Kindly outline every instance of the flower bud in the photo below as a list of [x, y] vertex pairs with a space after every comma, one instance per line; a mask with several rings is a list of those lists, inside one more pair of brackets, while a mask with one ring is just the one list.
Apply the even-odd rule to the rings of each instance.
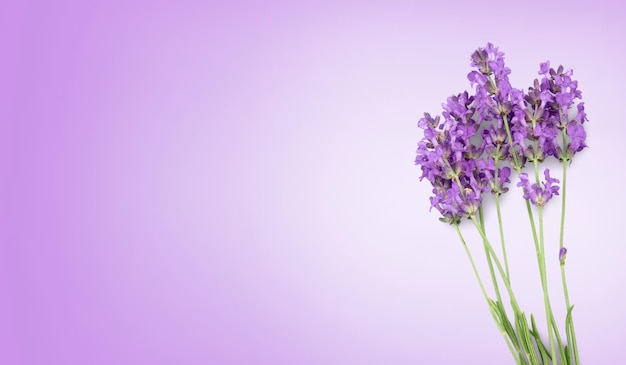
[[564, 247], [562, 247], [559, 252], [559, 260], [562, 266], [565, 262], [567, 251], [568, 250]]

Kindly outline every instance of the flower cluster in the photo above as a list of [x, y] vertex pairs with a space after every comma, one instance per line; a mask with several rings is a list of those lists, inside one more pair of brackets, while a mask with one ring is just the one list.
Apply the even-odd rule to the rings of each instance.
[[[580, 364], [566, 281], [564, 268], [567, 250], [564, 246], [565, 199], [567, 166], [575, 154], [586, 148], [586, 133], [583, 126], [587, 119], [577, 81], [572, 79], [573, 72], [560, 66], [554, 70], [547, 61], [539, 65], [539, 76], [527, 90], [513, 88], [509, 79], [511, 71], [505, 64], [504, 53], [490, 43], [470, 54], [471, 71], [467, 76], [472, 89], [450, 96], [442, 106], [442, 113], [433, 117], [426, 112], [417, 124], [423, 131], [423, 137], [418, 143], [415, 164], [421, 167], [422, 174], [419, 180], [427, 179], [433, 187], [429, 203], [442, 214], [441, 221], [453, 224], [469, 258], [485, 299], [516, 363], [537, 365], [551, 363], [569, 365]], [[509, 191], [512, 169], [518, 173], [519, 181], [516, 185], [521, 189], [529, 217], [543, 292], [549, 345], [544, 345], [531, 313], [532, 331], [512, 289], [501, 214], [500, 195]], [[563, 345], [550, 303], [547, 282], [543, 208], [556, 195], [562, 194], [559, 257], [567, 315], [565, 322], [567, 337]], [[469, 249], [458, 225], [463, 218], [470, 218], [482, 239], [490, 272], [496, 299], [490, 298], [485, 289]], [[494, 194], [504, 266], [487, 237], [482, 205], [486, 194]], [[545, 169], [540, 177], [539, 164], [549, 158], [557, 158], [563, 165], [563, 185]], [[507, 290], [515, 319], [510, 321], [502, 300], [494, 266]], [[538, 211], [539, 231], [535, 227], [534, 210]], [[523, 170], [527, 164], [532, 166], [532, 177]]]
[[[541, 80], [536, 79], [527, 92], [512, 87], [508, 77], [511, 71], [504, 63], [504, 53], [489, 42], [486, 47], [477, 49], [470, 57], [470, 64], [473, 68], [467, 77], [475, 93], [471, 95], [466, 91], [449, 97], [443, 105], [443, 118], [426, 113], [417, 126], [424, 130], [424, 138], [419, 142], [415, 164], [421, 166], [422, 174], [420, 180], [427, 178], [433, 186], [431, 205], [443, 215], [442, 221], [453, 223], [465, 216], [470, 217], [480, 208], [483, 193], [502, 194], [508, 191], [505, 183], [510, 183], [511, 167], [520, 173], [527, 162], [538, 163], [551, 155], [563, 161], [571, 161], [574, 154], [585, 148], [586, 134], [582, 124], [587, 120], [577, 83], [572, 77], [573, 72], [560, 66], [555, 71], [548, 62], [540, 63]], [[546, 168], [544, 186], [540, 188], [539, 183], [531, 185], [526, 174], [520, 174], [520, 185], [524, 191], [524, 197], [536, 205], [542, 206], [558, 193], [558, 180], [550, 178], [549, 172]], [[575, 109], [575, 115], [570, 117]]]
[[[587, 147], [585, 143], [586, 135], [583, 124], [587, 119], [583, 102], [576, 102], [583, 97], [578, 87], [578, 82], [572, 79], [573, 70], [564, 70], [563, 66], [559, 66], [556, 71], [550, 67], [550, 63], [547, 61], [541, 64], [539, 74], [543, 76], [538, 88], [536, 79], [534, 89], [529, 89], [529, 95], [531, 92], [542, 94], [546, 102], [534, 104], [544, 104], [542, 108], [538, 107], [540, 117], [534, 119], [544, 121], [545, 129], [551, 129], [549, 134], [553, 139], [549, 142], [551, 145], [547, 152], [562, 161], [571, 161], [574, 154]], [[559, 130], [563, 139], [560, 144], [555, 140]], [[570, 117], [575, 108], [575, 114], [572, 119]]]
[[509, 182], [510, 168], [497, 168], [493, 157], [482, 158], [485, 149], [494, 148], [493, 144], [501, 146], [500, 138], [496, 134], [490, 139], [492, 146], [475, 142], [480, 124], [473, 116], [476, 112], [475, 107], [471, 107], [475, 99], [464, 92], [448, 98], [443, 105], [443, 120], [438, 116], [434, 118], [427, 112], [417, 125], [424, 130], [424, 137], [418, 144], [416, 164], [421, 166], [422, 174], [420, 179], [427, 178], [433, 185], [433, 195], [430, 199], [431, 207], [435, 207], [443, 216], [442, 221], [451, 223], [460, 221], [461, 217], [475, 215], [482, 201], [482, 194], [486, 192], [501, 193], [507, 190], [503, 183]]
[[555, 185], [560, 181], [550, 177], [549, 169], [545, 169], [544, 172], [545, 180], [543, 188], [535, 184], [530, 184], [527, 173], [520, 173], [520, 182], [516, 185], [522, 187], [524, 193], [523, 197], [532, 203], [537, 206], [544, 206], [554, 195], [558, 195], [559, 186]]

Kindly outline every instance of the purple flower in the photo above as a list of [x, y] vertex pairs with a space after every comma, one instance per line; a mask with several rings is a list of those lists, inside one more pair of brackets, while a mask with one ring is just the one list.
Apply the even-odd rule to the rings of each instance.
[[488, 65], [488, 53], [484, 48], [480, 48], [471, 55], [470, 60], [470, 66], [478, 68], [481, 73], [485, 74], [489, 74], [491, 71]]
[[498, 47], [495, 47], [492, 43], [488, 43], [485, 48], [479, 48], [471, 55], [470, 60], [470, 66], [477, 68], [482, 74], [489, 75], [493, 73], [496, 69], [499, 72], [503, 72], [503, 61], [504, 53], [498, 51]]
[[447, 98], [446, 103], [442, 104], [443, 112], [443, 119], [438, 116], [434, 117], [427, 113], [418, 121], [418, 127], [424, 130], [424, 137], [418, 143], [416, 154], [415, 164], [421, 166], [422, 174], [420, 180], [427, 178], [433, 186], [433, 195], [430, 199], [431, 207], [437, 209], [442, 215], [441, 220], [450, 223], [459, 222], [461, 217], [473, 215], [478, 209], [482, 200], [481, 194], [489, 189], [487, 182], [476, 166], [476, 162], [484, 152], [481, 145], [472, 141], [480, 125], [472, 118], [476, 111], [473, 107], [474, 99], [467, 91]]
[[520, 182], [516, 185], [522, 187], [524, 193], [523, 197], [528, 200], [534, 205], [542, 207], [555, 195], [559, 195], [558, 193], [559, 187], [555, 184], [560, 182], [558, 179], [550, 178], [549, 169], [545, 169], [544, 172], [545, 180], [543, 183], [543, 187], [540, 187], [536, 184], [531, 184], [526, 173], [520, 173]]
[[547, 167], [544, 171], [545, 182], [544, 183], [544, 190], [550, 191], [552, 195], [558, 195], [559, 186], [555, 184], [557, 184], [560, 182], [558, 179], [550, 177], [550, 172], [548, 168]]
[[[588, 119], [584, 109], [584, 103], [580, 102], [582, 94], [578, 88], [578, 82], [572, 79], [573, 73], [572, 69], [566, 70], [560, 65], [556, 70], [549, 67], [549, 62], [540, 64], [539, 74], [543, 76], [539, 87], [543, 103], [538, 107], [534, 107], [535, 112], [530, 119], [533, 123], [546, 124], [550, 130], [548, 134], [544, 134], [544, 140], [539, 142], [544, 146], [545, 155], [552, 155], [562, 161], [571, 161], [575, 154], [585, 148], [586, 133], [582, 125]], [[537, 79], [534, 90], [530, 89], [527, 101], [537, 98]], [[575, 107], [576, 115], [573, 119], [569, 119], [569, 112]], [[560, 142], [563, 137], [560, 133], [565, 134], [565, 147]]]
[[586, 136], [585, 128], [581, 125], [575, 124], [570, 124], [567, 128], [566, 133], [570, 140], [567, 146], [567, 152], [568, 160], [571, 160], [572, 156], [576, 153], [582, 151], [587, 145], [585, 144]]
[[487, 156], [495, 159], [502, 160], [506, 160], [509, 156], [508, 152], [509, 150], [507, 140], [507, 135], [505, 129], [501, 127], [497, 128], [493, 125], [489, 125], [489, 127], [483, 130], [482, 135], [482, 148]]
[[573, 120], [574, 122], [582, 124], [586, 121], [588, 120], [584, 108], [584, 104], [585, 103], [581, 102], [577, 105], [577, 114], [575, 118]]
[[[480, 48], [471, 55], [471, 66], [478, 68], [467, 75], [471, 85], [475, 87], [476, 92], [474, 100], [474, 108], [483, 121], [490, 121], [495, 120], [494, 128], [505, 133], [505, 122], [510, 129], [512, 136], [516, 136], [512, 141], [508, 141], [502, 146], [495, 144], [494, 139], [484, 141], [483, 147], [490, 156], [500, 159], [508, 159], [515, 155], [514, 159], [518, 164], [515, 169], [521, 170], [525, 160], [523, 156], [525, 147], [524, 139], [528, 132], [525, 118], [524, 91], [512, 87], [508, 78], [511, 70], [505, 65], [503, 52], [499, 52], [498, 48], [489, 43], [485, 48]], [[500, 151], [504, 152], [498, 157]], [[512, 143], [519, 140], [518, 144]], [[483, 137], [488, 136], [483, 133]]]
[[506, 79], [508, 74], [510, 74], [510, 69], [505, 66], [504, 59], [504, 53], [499, 51], [497, 47], [490, 43], [488, 43], [485, 48], [480, 47], [470, 56], [470, 66], [477, 69], [478, 72], [474, 71], [467, 75], [470, 82], [477, 83], [482, 86], [486, 85], [487, 77], [479, 78], [479, 74], [490, 76], [495, 74], [496, 81]]
[[[441, 114], [434, 117], [427, 113], [416, 123], [423, 131], [423, 138], [418, 142], [415, 162], [421, 169], [420, 181], [425, 178], [432, 184], [431, 211], [433, 207], [441, 213], [443, 222], [459, 223], [462, 217], [471, 217], [480, 208], [483, 193], [501, 194], [508, 191], [506, 184], [510, 183], [511, 167], [521, 171], [526, 161], [541, 162], [548, 155], [569, 161], [574, 154], [585, 148], [586, 133], [582, 126], [587, 119], [577, 81], [572, 78], [573, 72], [560, 66], [556, 70], [550, 67], [550, 61], [541, 63], [539, 69], [540, 80], [536, 79], [527, 92], [513, 87], [509, 81], [510, 69], [505, 65], [504, 53], [490, 43], [470, 54], [470, 64], [473, 69], [467, 76], [473, 91], [473, 95], [466, 91], [449, 97], [443, 102]], [[544, 206], [559, 190], [557, 179], [552, 179], [546, 168], [543, 183], [531, 184], [527, 174], [520, 174], [519, 186], [523, 188], [524, 198], [539, 206]], [[578, 113], [570, 120], [567, 114], [575, 109]]]
[[[478, 167], [482, 170], [483, 178], [491, 193], [500, 195], [508, 191], [508, 187], [504, 187], [505, 183], [510, 183], [510, 179], [509, 179], [511, 171], [509, 167], [505, 167], [496, 169], [493, 159], [489, 158], [487, 161], [483, 160], [478, 160]], [[497, 172], [497, 178], [496, 175], [496, 170]]]
[[464, 211], [460, 206], [463, 202], [461, 191], [457, 185], [449, 180], [439, 180], [440, 185], [436, 186], [432, 193], [436, 194], [430, 198], [431, 205], [431, 209], [434, 207], [441, 213], [442, 217], [440, 220], [447, 223], [458, 223]]
[[457, 196], [457, 200], [459, 207], [466, 216], [473, 216], [478, 210], [482, 201], [480, 191], [476, 191], [470, 188], [464, 188], [464, 194]]
[[506, 183], [510, 183], [511, 168], [507, 167], [499, 169], [498, 178], [494, 179], [494, 183], [492, 186], [492, 192], [499, 194], [506, 193], [509, 189], [503, 185]]
[[531, 198], [531, 193], [533, 193], [533, 187], [532, 187], [528, 178], [528, 174], [526, 173], [522, 173], [519, 175], [520, 181], [517, 185], [518, 187], [522, 187], [524, 192], [523, 197], [527, 200]]
[[423, 129], [427, 129], [428, 128], [432, 129], [436, 128], [439, 125], [440, 119], [439, 115], [434, 118], [433, 119], [429, 113], [425, 113], [423, 118], [421, 118], [418, 122], [418, 127]]
[[[559, 66], [557, 70], [550, 68], [547, 73], [543, 72], [546, 66], [540, 65], [541, 70], [540, 72], [543, 76], [541, 83], [541, 87], [542, 91], [548, 91], [553, 95], [553, 99], [549, 104], [551, 113], [553, 113], [558, 121], [557, 126], [563, 130], [572, 122], [568, 120], [567, 113], [570, 108], [574, 107], [576, 100], [582, 99], [582, 94], [578, 88], [578, 82], [572, 79], [573, 73], [571, 69], [565, 71], [563, 66]], [[585, 117], [584, 112], [579, 118], [581, 119], [580, 124]]]
[[549, 73], [550, 67], [550, 62], [549, 60], [543, 63], [540, 63], [540, 68], [539, 75], [546, 75]]
[[532, 138], [537, 141], [537, 147], [534, 151], [535, 158], [539, 161], [543, 161], [546, 156], [556, 156], [557, 151], [556, 148], [558, 144], [557, 142], [558, 132], [557, 128], [553, 124], [549, 122], [542, 123], [537, 123], [534, 128]]
[[472, 87], [476, 84], [483, 86], [487, 83], [488, 79], [486, 75], [477, 71], [471, 71], [467, 76], [468, 80], [469, 80]]

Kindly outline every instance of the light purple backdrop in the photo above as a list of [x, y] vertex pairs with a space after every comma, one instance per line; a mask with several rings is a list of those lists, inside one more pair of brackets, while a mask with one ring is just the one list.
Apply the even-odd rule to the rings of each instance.
[[[623, 235], [625, 202], [623, 156], [626, 10], [617, 2], [478, 2], [420, 1], [362, 2], [231, 2], [227, 5], [198, 1], [22, 1], [2, 4], [0, 20], [0, 364], [365, 364], [513, 364], [487, 309], [455, 233], [428, 212], [429, 185], [418, 183], [419, 170], [413, 164], [420, 115], [425, 111], [436, 113], [447, 96], [468, 88], [469, 54], [490, 40], [506, 53], [513, 86], [527, 88], [536, 76], [539, 63], [547, 59], [574, 69], [589, 113], [588, 149], [579, 155], [570, 169], [567, 228], [568, 272], [581, 355], [585, 364], [613, 364], [623, 353], [625, 248]], [[525, 310], [536, 314], [541, 328], [545, 327], [539, 281], [528, 225], [518, 189], [504, 199], [513, 281]], [[556, 263], [558, 204], [546, 211], [549, 278], [557, 320], [563, 325], [564, 312]], [[469, 243], [478, 261], [483, 257], [477, 237], [466, 224]], [[493, 209], [487, 211], [491, 235], [495, 237]]]

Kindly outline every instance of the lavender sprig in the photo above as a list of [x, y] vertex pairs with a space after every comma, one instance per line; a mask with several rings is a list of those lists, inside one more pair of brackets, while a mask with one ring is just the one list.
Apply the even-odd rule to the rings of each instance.
[[[517, 328], [519, 339], [506, 317], [491, 261], [496, 263], [500, 274], [510, 295], [517, 325], [527, 322], [515, 300], [510, 284], [510, 277], [505, 247], [499, 197], [510, 189], [506, 186], [511, 180], [511, 167], [520, 174], [517, 186], [521, 188], [526, 202], [536, 249], [544, 296], [550, 341], [550, 352], [541, 344], [538, 349], [545, 364], [549, 356], [555, 361], [557, 356], [552, 334], [556, 335], [560, 358], [565, 363], [578, 362], [578, 353], [564, 271], [566, 250], [563, 246], [563, 235], [566, 188], [566, 168], [576, 154], [587, 147], [584, 125], [587, 117], [577, 81], [573, 79], [573, 71], [560, 66], [556, 70], [550, 67], [550, 61], [540, 63], [539, 78], [525, 91], [512, 87], [508, 77], [512, 71], [505, 65], [504, 54], [492, 43], [471, 53], [470, 66], [474, 69], [467, 75], [473, 94], [466, 91], [450, 96], [442, 106], [442, 114], [433, 117], [426, 112], [417, 124], [425, 133], [419, 142], [415, 162], [422, 170], [420, 181], [426, 178], [433, 186], [430, 204], [441, 213], [441, 221], [454, 225], [464, 245], [458, 226], [465, 217], [471, 219], [482, 237], [498, 301], [494, 302], [487, 297], [491, 310], [498, 312], [498, 324], [512, 353], [518, 363], [528, 362], [539, 364], [534, 347], [523, 339], [530, 334], [527, 324]], [[562, 191], [562, 210], [559, 259], [568, 314], [566, 324], [570, 352], [565, 353], [552, 313], [548, 296], [545, 262], [543, 224], [543, 207]], [[493, 194], [495, 198], [506, 273], [503, 269], [485, 234], [483, 215], [484, 194]], [[550, 157], [555, 157], [563, 163], [562, 187], [559, 180], [551, 177], [549, 169], [545, 169], [543, 181], [540, 180], [538, 164]], [[532, 162], [535, 174], [535, 182], [531, 183], [528, 173], [522, 172], [527, 162]], [[531, 205], [539, 212], [539, 235], [536, 231]], [[536, 330], [532, 334], [539, 345], [541, 341]]]

